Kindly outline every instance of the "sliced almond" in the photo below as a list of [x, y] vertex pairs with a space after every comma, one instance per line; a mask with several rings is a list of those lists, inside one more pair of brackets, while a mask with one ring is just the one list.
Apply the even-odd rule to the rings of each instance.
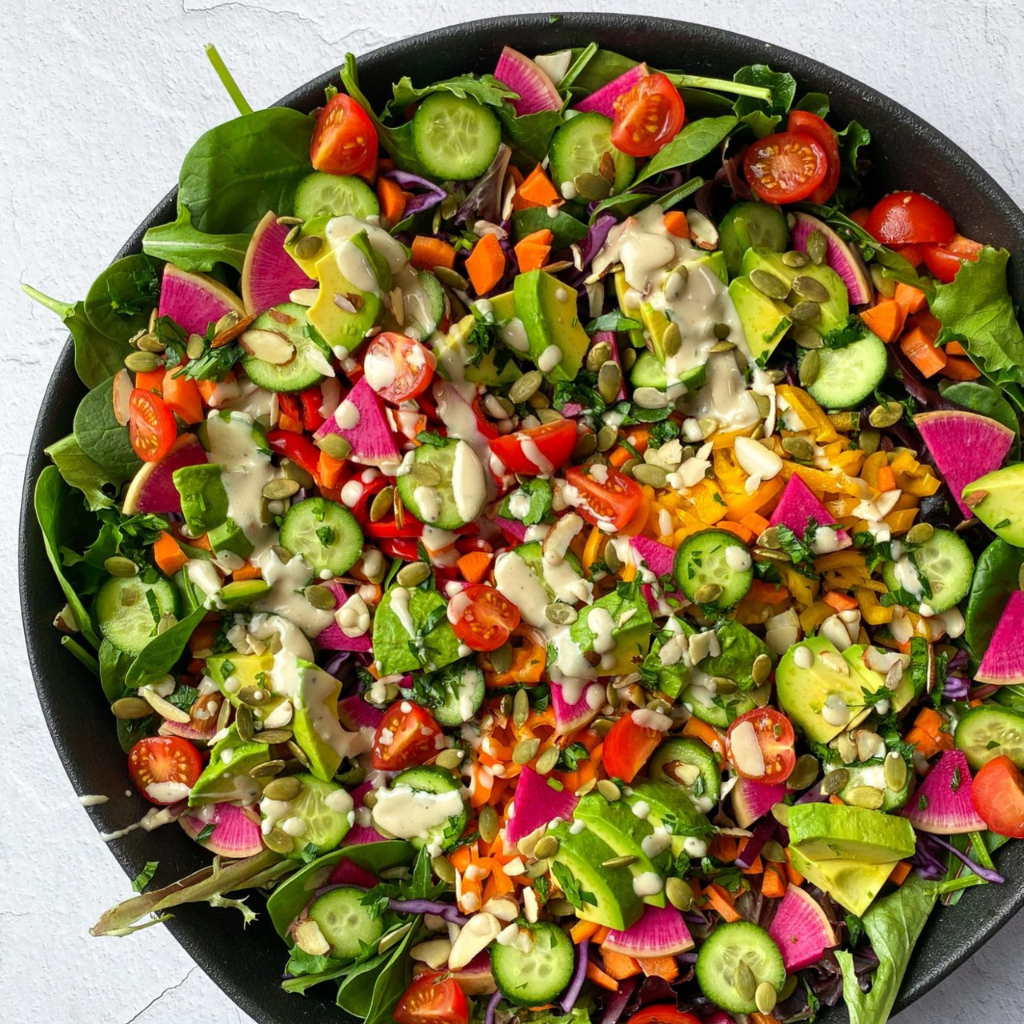
[[293, 936], [296, 946], [309, 955], [316, 956], [326, 955], [330, 951], [331, 945], [324, 936], [316, 922], [308, 918], [295, 925]]
[[241, 344], [251, 355], [273, 365], [285, 365], [293, 359], [296, 351], [294, 345], [278, 332], [259, 329], [253, 329], [245, 332], [240, 339]]
[[129, 399], [134, 386], [127, 369], [121, 369], [114, 375], [112, 385], [112, 394], [113, 412], [118, 423], [123, 427], [128, 425], [130, 412]]
[[175, 706], [155, 692], [150, 686], [142, 686], [138, 692], [162, 718], [181, 724], [187, 724], [190, 720], [190, 713]]

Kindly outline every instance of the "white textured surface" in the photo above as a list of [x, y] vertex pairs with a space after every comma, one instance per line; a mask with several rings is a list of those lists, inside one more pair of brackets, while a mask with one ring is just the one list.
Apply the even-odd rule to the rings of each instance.
[[[0, 387], [0, 481], [11, 511], [19, 492], [39, 395], [67, 334], [53, 316], [21, 296], [17, 283], [25, 280], [62, 299], [75, 300], [176, 177], [180, 159], [202, 130], [234, 114], [203, 54], [203, 43], [216, 41], [253, 105], [266, 104], [339, 60], [346, 49], [361, 53], [411, 32], [471, 18], [534, 9], [540, 5], [484, 0], [471, 4], [401, 0], [380, 4], [342, 0], [0, 0], [5, 45], [0, 70], [0, 303], [3, 309]], [[0, 612], [7, 634], [0, 761], [3, 790], [0, 841], [0, 1019], [13, 1024], [176, 1024], [188, 1014], [224, 1024], [248, 1021], [159, 927], [123, 940], [93, 940], [86, 933], [99, 911], [129, 894], [128, 881], [97, 839], [58, 762], [36, 701], [22, 645], [16, 590], [16, 523], [10, 510], [0, 531], [0, 564], [5, 565]], [[907, 105], [949, 135], [988, 168], [1018, 202], [1024, 201], [1024, 177], [1019, 170], [1017, 116], [1024, 105], [1024, 8], [1018, 0], [960, 3], [866, 0], [854, 4], [725, 0], [697, 0], [673, 6], [646, 0], [590, 4], [596, 10], [630, 9], [690, 19], [764, 38], [834, 65]], [[903, 1024], [972, 1020], [1009, 1024], [1024, 1018], [1019, 949], [1024, 941], [1024, 917], [1019, 917], [969, 964], [898, 1019]], [[239, 922], [225, 915], [226, 937]], [[961, 912], [972, 913], [969, 893]]]

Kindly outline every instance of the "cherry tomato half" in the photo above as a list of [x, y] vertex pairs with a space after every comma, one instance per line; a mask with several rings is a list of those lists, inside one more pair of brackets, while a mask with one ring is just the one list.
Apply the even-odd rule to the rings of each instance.
[[1014, 838], [1024, 838], [1024, 778], [1012, 760], [1007, 755], [1000, 755], [982, 767], [974, 778], [971, 790], [971, 797], [975, 810], [991, 830], [1001, 835]]
[[658, 729], [644, 725], [634, 719], [634, 714], [630, 713], [618, 719], [606, 735], [602, 750], [602, 762], [609, 776], [621, 778], [627, 784], [632, 781], [664, 738], [664, 733]]
[[786, 715], [767, 707], [752, 710], [740, 716], [730, 725], [726, 738], [726, 756], [739, 775], [752, 781], [767, 784], [781, 783], [789, 777], [795, 765], [795, 736], [792, 723]]
[[828, 168], [828, 157], [821, 145], [808, 134], [785, 132], [767, 136], [750, 144], [744, 157], [744, 176], [754, 192], [764, 201], [775, 204], [795, 202], [808, 198], [824, 181]]
[[373, 338], [366, 352], [363, 365], [365, 375], [373, 390], [385, 400], [395, 405], [415, 398], [424, 392], [431, 382], [436, 364], [436, 358], [432, 352], [411, 338], [396, 332], [383, 332]]
[[614, 101], [614, 117], [610, 142], [621, 152], [637, 157], [653, 156], [680, 132], [685, 120], [685, 108], [683, 100], [678, 91], [664, 74], [657, 73], [646, 76]]
[[488, 652], [502, 646], [520, 622], [520, 609], [494, 588], [481, 584], [474, 584], [465, 588], [450, 599], [448, 610], [449, 620], [458, 639], [474, 650]]
[[469, 1013], [466, 996], [455, 980], [441, 972], [422, 975], [416, 979], [400, 999], [392, 1015], [396, 1024], [467, 1024]]
[[508, 472], [526, 475], [550, 474], [568, 462], [576, 443], [577, 431], [575, 422], [567, 419], [557, 419], [532, 428], [517, 431], [488, 441], [491, 450]]
[[698, 1018], [692, 1014], [680, 1011], [673, 1004], [656, 1004], [646, 1006], [629, 1018], [626, 1024], [701, 1024]]
[[330, 99], [319, 115], [310, 144], [310, 156], [314, 169], [337, 175], [361, 175], [372, 179], [375, 167], [378, 144], [377, 132], [363, 108], [349, 96], [339, 93]]
[[643, 498], [643, 491], [637, 482], [611, 467], [573, 466], [566, 473], [566, 481], [577, 490], [583, 500], [576, 507], [576, 511], [592, 525], [609, 524], [617, 531], [626, 526], [633, 517]]
[[134, 388], [129, 398], [129, 431], [132, 447], [141, 460], [148, 462], [157, 462], [169, 451], [177, 436], [177, 424], [173, 413], [168, 405], [157, 394], [141, 388]]
[[142, 739], [133, 746], [129, 754], [129, 772], [134, 783], [142, 795], [152, 803], [160, 805], [172, 804], [180, 801], [188, 795], [181, 787], [192, 787], [201, 773], [202, 765], [199, 753], [192, 743], [180, 737], [164, 737], [154, 736]]
[[872, 209], [865, 227], [868, 233], [887, 246], [915, 243], [928, 243], [945, 244], [955, 236], [955, 225], [951, 216], [935, 201], [920, 193], [909, 191], [893, 192], [878, 202]]
[[964, 261], [977, 261], [983, 245], [958, 234], [944, 246], [925, 244], [919, 246], [925, 265], [935, 278], [944, 283], [952, 282]]
[[838, 140], [834, 131], [822, 118], [811, 112], [798, 110], [789, 113], [787, 128], [789, 132], [807, 135], [816, 141], [826, 154], [827, 162], [826, 174], [822, 182], [808, 198], [810, 202], [824, 204], [830, 199], [839, 183], [841, 167], [841, 161]]
[[419, 705], [403, 700], [392, 705], [384, 714], [376, 730], [371, 749], [372, 766], [376, 769], [386, 771], [397, 771], [425, 763], [436, 755], [438, 749], [435, 740], [441, 733], [441, 728], [427, 710]]

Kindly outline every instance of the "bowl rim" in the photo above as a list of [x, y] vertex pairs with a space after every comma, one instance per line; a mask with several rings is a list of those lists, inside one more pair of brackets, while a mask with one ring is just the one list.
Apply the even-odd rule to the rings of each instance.
[[[761, 60], [790, 71], [800, 84], [810, 79], [844, 91], [906, 127], [916, 137], [929, 142], [951, 164], [953, 177], [983, 197], [1003, 217], [1009, 233], [1024, 246], [1024, 213], [988, 172], [947, 136], [906, 107], [842, 71], [791, 50], [743, 34], [686, 21], [633, 14], [576, 12], [553, 16], [546, 13], [515, 14], [450, 24], [380, 46], [357, 58], [360, 71], [366, 79], [379, 67], [445, 41], [479, 42], [485, 56], [495, 52], [509, 32], [534, 33], [538, 41], [557, 27], [557, 36], [582, 41], [627, 27], [632, 34], [685, 37], [688, 42], [735, 49], [748, 64]], [[54, 682], [42, 663], [42, 648], [59, 646], [59, 636], [50, 624], [52, 611], [33, 584], [33, 569], [42, 562], [49, 573], [34, 512], [33, 491], [40, 472], [49, 462], [42, 450], [59, 436], [48, 414], [63, 390], [78, 383], [73, 364], [73, 340], [69, 337], [57, 359], [43, 396], [28, 452], [20, 508], [18, 572], [20, 600], [28, 659], [41, 709], [63, 767], [77, 794], [89, 793], [84, 766], [71, 755]], [[1009, 844], [996, 854], [1002, 868], [1011, 865], [1016, 869], [1004, 887], [982, 887], [968, 898], [989, 895], [983, 914], [975, 913], [969, 930], [960, 914], [958, 931], [952, 931], [948, 907], [935, 910], [915, 951], [892, 1012], [902, 1011], [979, 950], [1024, 904], [1024, 844]], [[197, 923], [186, 913], [165, 924], [180, 945], [233, 1002], [261, 1024], [280, 1024], [283, 1018], [273, 1015], [241, 982], [225, 960], [200, 946]], [[176, 186], [157, 203], [113, 258], [139, 251], [144, 230], [172, 217]], [[308, 111], [318, 104], [311, 99], [338, 76], [334, 67], [288, 93], [272, 106], [289, 106]], [[136, 850], [126, 844], [107, 844], [129, 878], [142, 867]], [[842, 1002], [818, 1016], [823, 1024], [837, 1024], [847, 1016]], [[98, 831], [110, 828], [103, 806], [87, 808]], [[293, 1020], [324, 1020], [296, 1010]], [[334, 1020], [353, 1019], [332, 1004]], [[463, 60], [464, 66], [480, 60], [480, 51]], [[946, 950], [935, 950], [934, 941], [941, 934]], [[991, 890], [1003, 892], [1008, 897], [994, 902]], [[225, 925], [236, 929], [238, 922], [226, 918]], [[937, 928], [937, 920], [946, 922], [943, 932]], [[1013, 288], [1019, 300], [1024, 287]], [[367, 90], [372, 96], [380, 82]]]

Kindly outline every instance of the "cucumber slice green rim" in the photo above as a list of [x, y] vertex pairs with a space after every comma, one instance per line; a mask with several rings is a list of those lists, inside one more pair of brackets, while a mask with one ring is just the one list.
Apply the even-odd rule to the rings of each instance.
[[1004, 755], [1008, 756], [1018, 768], [1024, 768], [1024, 715], [1005, 707], [982, 705], [971, 710], [961, 718], [956, 728], [954, 737], [956, 747], [964, 753], [971, 768], [976, 771], [995, 758]]
[[598, 112], [587, 112], [573, 117], [556, 130], [549, 149], [552, 182], [560, 191], [565, 183], [574, 183], [578, 176], [585, 174], [602, 176], [601, 167], [606, 155], [612, 159], [615, 171], [610, 194], [616, 194], [627, 187], [635, 174], [635, 159], [616, 149], [610, 140], [612, 121]]
[[544, 921], [528, 926], [524, 921], [520, 926], [531, 931], [534, 941], [529, 950], [524, 952], [513, 946], [496, 945], [492, 947], [492, 960], [495, 982], [504, 996], [518, 1005], [535, 1006], [550, 1002], [566, 988], [572, 977], [575, 960], [573, 944], [564, 931], [552, 924]]
[[[740, 601], [749, 590], [753, 580], [753, 567], [747, 546], [733, 534], [723, 530], [712, 529], [699, 532], [686, 539], [677, 552], [674, 565], [674, 577], [687, 598], [696, 603], [721, 609], [732, 607]], [[716, 597], [710, 598], [706, 588], [717, 588]]]
[[[290, 393], [304, 390], [321, 383], [324, 379], [323, 366], [329, 366], [330, 355], [308, 321], [306, 307], [291, 303], [285, 303], [262, 314], [251, 324], [249, 330], [271, 332], [284, 336], [294, 347], [295, 353], [288, 363], [281, 365], [275, 364], [248, 353], [243, 357], [242, 365], [250, 380], [265, 390]], [[291, 322], [283, 323], [271, 313], [290, 318]]]
[[364, 544], [362, 529], [350, 511], [337, 503], [321, 497], [313, 497], [294, 504], [286, 513], [280, 529], [280, 543], [291, 553], [302, 557], [317, 575], [325, 571], [335, 575], [341, 575], [348, 571], [362, 555]]
[[[974, 560], [969, 548], [959, 535], [950, 530], [937, 528], [926, 543], [911, 552], [909, 558], [922, 578], [926, 581], [930, 592], [919, 599], [916, 606], [927, 605], [933, 614], [940, 614], [956, 606], [969, 592], [974, 572]], [[896, 563], [888, 561], [883, 568], [883, 580], [891, 592], [900, 589], [896, 574]]]
[[348, 215], [364, 220], [380, 213], [379, 202], [371, 187], [360, 178], [348, 175], [335, 175], [320, 171], [315, 171], [301, 180], [297, 186], [295, 200], [295, 216], [307, 221], [319, 217], [336, 217]]
[[718, 1006], [732, 1013], [752, 1013], [756, 1011], [754, 999], [744, 999], [736, 985], [736, 975], [741, 959], [752, 973], [755, 987], [765, 981], [769, 982], [779, 991], [785, 983], [786, 973], [782, 955], [778, 947], [765, 930], [749, 922], [740, 921], [718, 925], [698, 951], [696, 970], [697, 981], [704, 994]]
[[331, 944], [330, 955], [338, 959], [347, 959], [359, 955], [364, 945], [373, 945], [379, 940], [383, 932], [383, 920], [379, 915], [372, 916], [362, 901], [366, 894], [365, 890], [352, 886], [343, 886], [331, 890], [315, 900], [309, 909], [308, 917], [316, 923], [324, 937]]
[[97, 622], [101, 635], [120, 650], [132, 655], [138, 655], [155, 635], [160, 618], [166, 614], [177, 615], [180, 607], [180, 596], [177, 587], [168, 579], [160, 577], [151, 583], [144, 582], [142, 576], [112, 577], [105, 582], [96, 597], [95, 608]]
[[817, 377], [806, 388], [823, 409], [847, 409], [858, 405], [871, 395], [886, 375], [888, 358], [885, 344], [874, 334], [869, 333], [843, 348], [823, 348], [804, 351], [801, 362], [808, 357], [808, 352], [814, 352], [821, 364]]
[[[456, 446], [461, 442], [451, 437], [443, 446], [422, 445], [414, 450], [411, 471], [397, 477], [397, 491], [406, 509], [418, 520], [443, 530], [454, 530], [467, 524], [459, 513], [452, 484], [454, 472]], [[438, 479], [435, 484], [424, 483], [424, 476], [418, 475], [417, 466], [424, 466], [435, 472], [426, 479]], [[436, 503], [436, 509], [425, 507], [428, 497], [432, 505]]]
[[501, 127], [496, 115], [489, 109], [470, 97], [458, 97], [449, 93], [438, 92], [427, 96], [418, 107], [413, 119], [412, 136], [416, 153], [424, 167], [431, 175], [443, 180], [469, 180], [483, 174], [493, 161], [501, 142]]

